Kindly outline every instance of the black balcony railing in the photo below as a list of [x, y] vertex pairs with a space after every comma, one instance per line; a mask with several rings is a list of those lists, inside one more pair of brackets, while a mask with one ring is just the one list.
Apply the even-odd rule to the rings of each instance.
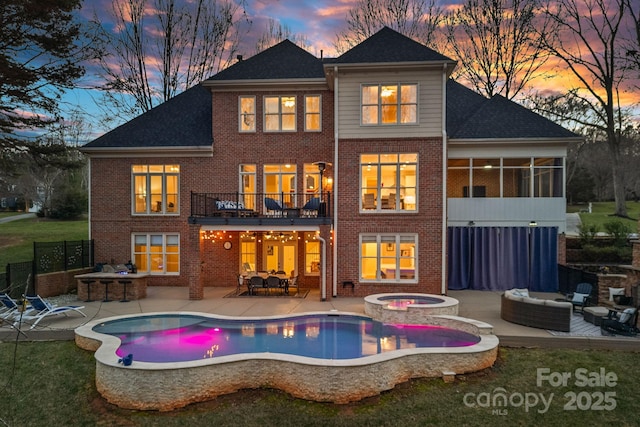
[[191, 192], [191, 217], [241, 217], [252, 218], [256, 217], [279, 218], [307, 218], [330, 217], [331, 207], [331, 192], [314, 193], [197, 193]]

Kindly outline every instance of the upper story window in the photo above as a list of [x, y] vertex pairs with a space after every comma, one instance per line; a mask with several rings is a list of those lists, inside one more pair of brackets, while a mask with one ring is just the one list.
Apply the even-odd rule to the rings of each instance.
[[387, 153], [383, 154], [361, 154], [360, 159], [361, 193], [361, 211], [368, 212], [416, 211], [418, 203], [417, 196], [417, 169], [418, 157], [417, 153]]
[[564, 197], [564, 162], [562, 158], [537, 157], [525, 157], [521, 158], [472, 158], [448, 159], [447, 188], [447, 196], [451, 198], [482, 197], [506, 198], [525, 197]]
[[133, 214], [148, 214], [152, 215], [175, 214], [179, 214], [179, 181], [180, 165], [132, 165], [133, 199]]
[[372, 85], [362, 85], [361, 92], [361, 123], [364, 125], [382, 125], [417, 124], [417, 102], [418, 84], [374, 84]]
[[305, 131], [321, 131], [321, 99], [320, 95], [306, 95], [305, 98]]
[[255, 132], [256, 128], [256, 101], [255, 96], [239, 96], [239, 132]]
[[264, 96], [264, 131], [267, 132], [292, 131], [296, 131], [296, 96]]

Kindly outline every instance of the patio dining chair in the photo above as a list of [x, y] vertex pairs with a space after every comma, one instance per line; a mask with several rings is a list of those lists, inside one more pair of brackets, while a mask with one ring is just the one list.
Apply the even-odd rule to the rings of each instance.
[[257, 289], [264, 288], [265, 286], [264, 280], [262, 277], [258, 276], [252, 276], [249, 280], [247, 286], [248, 286], [249, 294], [252, 295], [256, 295], [257, 293]]

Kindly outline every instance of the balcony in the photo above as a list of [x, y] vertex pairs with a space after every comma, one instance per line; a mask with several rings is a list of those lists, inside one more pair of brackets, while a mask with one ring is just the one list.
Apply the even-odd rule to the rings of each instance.
[[197, 193], [191, 192], [191, 213], [188, 222], [192, 224], [215, 225], [240, 225], [244, 226], [259, 225], [314, 225], [331, 224], [331, 192], [324, 192], [320, 195], [316, 193]]

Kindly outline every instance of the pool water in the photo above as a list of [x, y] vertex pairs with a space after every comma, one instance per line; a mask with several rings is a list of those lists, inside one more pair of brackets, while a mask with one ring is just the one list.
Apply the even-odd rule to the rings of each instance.
[[197, 360], [237, 354], [270, 352], [324, 359], [354, 359], [401, 349], [435, 347], [466, 347], [478, 343], [481, 338], [469, 333], [444, 327], [427, 325], [400, 325], [384, 324], [366, 317], [354, 315], [334, 315], [330, 314], [304, 315], [282, 319], [216, 319], [195, 315], [173, 314], [163, 314], [108, 321], [93, 327], [93, 331], [118, 337], [122, 342], [116, 353], [120, 358], [133, 353], [133, 360], [139, 362], [176, 362]]
[[402, 295], [396, 296], [383, 296], [378, 298], [378, 300], [383, 301], [388, 301], [388, 308], [405, 308], [409, 305], [427, 305], [440, 304], [444, 302], [442, 298], [426, 296]]

